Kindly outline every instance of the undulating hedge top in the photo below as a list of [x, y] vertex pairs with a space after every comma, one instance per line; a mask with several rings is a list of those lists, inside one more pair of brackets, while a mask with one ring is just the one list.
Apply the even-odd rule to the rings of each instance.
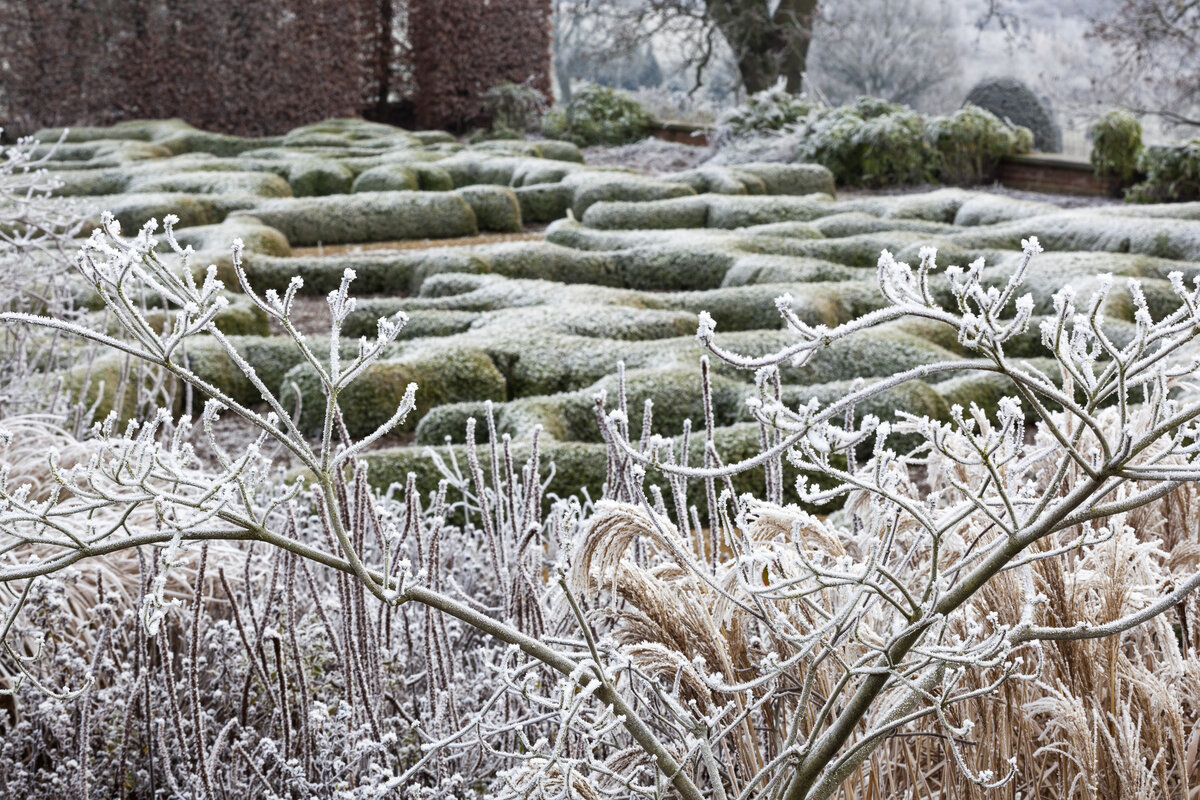
[[[985, 258], [1000, 282], [1020, 257], [1021, 239], [1035, 234], [1049, 251], [1038, 258], [1026, 282], [1038, 315], [1053, 313], [1053, 294], [1068, 282], [1088, 291], [1103, 271], [1138, 280], [1154, 314], [1165, 313], [1171, 303], [1170, 272], [1200, 276], [1200, 204], [1124, 206], [1079, 210], [959, 188], [835, 200], [831, 170], [815, 165], [747, 163], [652, 177], [582, 166], [568, 144], [547, 159], [545, 143], [495, 141], [468, 148], [434, 134], [415, 134], [369, 123], [334, 121], [294, 131], [273, 144], [230, 156], [191, 151], [107, 165], [122, 141], [150, 142], [180, 133], [174, 122], [113, 129], [110, 140], [92, 130], [79, 135], [78, 160], [55, 162], [64, 190], [92, 209], [114, 208], [127, 229], [172, 211], [182, 218], [177, 234], [235, 288], [227, 246], [241, 237], [249, 280], [260, 290], [283, 288], [297, 274], [304, 278], [302, 293], [317, 303], [353, 268], [359, 307], [345, 322], [346, 337], [373, 336], [378, 317], [404, 311], [409, 321], [385, 359], [342, 396], [348, 429], [361, 435], [389, 417], [410, 381], [419, 384], [418, 405], [405, 426], [414, 443], [372, 455], [374, 479], [386, 482], [416, 470], [425, 486], [437, 476], [420, 448], [449, 439], [461, 443], [466, 420], [492, 402], [498, 426], [522, 447], [538, 426], [557, 468], [554, 492], [598, 491], [606, 462], [593, 412], [596, 392], [614, 392], [614, 375], [624, 365], [635, 430], [649, 400], [660, 432], [671, 436], [700, 423], [697, 314], [712, 314], [723, 346], [753, 356], [790, 343], [774, 300], [789, 294], [791, 311], [808, 324], [835, 326], [882, 306], [874, 269], [883, 248], [912, 263], [925, 245], [937, 246], [939, 266]], [[964, 355], [961, 343], [934, 322], [907, 320], [840, 343], [781, 376], [788, 402], [844, 395], [849, 383]], [[300, 405], [304, 428], [318, 428], [325, 398], [295, 348], [237, 296], [218, 322], [265, 383]], [[934, 137], [902, 108], [864, 102], [827, 122], [854, 118], [873, 127], [882, 144], [858, 165], [905, 162], [885, 146], [889, 137], [920, 136], [928, 149], [950, 153], [979, 148], [959, 169], [976, 169], [997, 130], [988, 116], [968, 108], [949, 118]], [[890, 392], [859, 412], [888, 416], [897, 409], [946, 419], [953, 404], [993, 405], [1008, 388], [989, 374], [918, 382]], [[758, 433], [745, 408], [757, 391], [751, 374], [714, 363], [713, 403], [718, 443], [730, 459], [756, 451]], [[532, 207], [553, 222], [542, 237], [513, 242], [298, 254], [300, 246], [520, 230]], [[188, 355], [195, 371], [242, 402], [255, 403], [257, 392], [213, 343], [198, 342]], [[115, 368], [82, 375], [64, 351], [59, 365], [66, 386], [100, 411], [113, 406]], [[1114, 343], [1128, 342], [1134, 331], [1131, 296], [1120, 287], [1102, 307]], [[1011, 357], [1036, 360], [1043, 353], [1036, 330], [1009, 343]], [[930, 288], [947, 302], [951, 295], [939, 272]], [[751, 471], [738, 478], [744, 490], [762, 477]]]

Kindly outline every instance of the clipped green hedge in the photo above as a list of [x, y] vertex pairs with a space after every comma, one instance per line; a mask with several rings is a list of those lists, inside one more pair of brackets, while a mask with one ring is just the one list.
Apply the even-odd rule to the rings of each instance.
[[287, 181], [277, 175], [263, 171], [253, 172], [218, 171], [210, 172], [194, 171], [169, 174], [157, 174], [151, 173], [134, 176], [126, 183], [123, 191], [145, 193], [163, 192], [197, 194], [246, 194], [274, 198], [293, 196], [292, 190]]
[[1094, 144], [1089, 158], [1098, 176], [1114, 177], [1127, 184], [1138, 172], [1138, 162], [1143, 150], [1141, 122], [1131, 113], [1123, 109], [1117, 109], [1106, 112], [1088, 129]]
[[350, 191], [355, 193], [364, 192], [410, 190], [414, 191], [422, 189], [420, 177], [417, 171], [407, 165], [401, 164], [385, 164], [367, 170], [359, 174], [352, 184]]
[[298, 158], [288, 165], [287, 180], [295, 197], [320, 196], [349, 193], [355, 176], [349, 168], [333, 160], [314, 158]]
[[513, 189], [507, 187], [490, 185], [476, 185], [459, 188], [453, 192], [466, 201], [474, 212], [479, 230], [498, 232], [518, 232], [522, 230], [522, 219], [520, 203]]
[[[134, 193], [89, 197], [80, 205], [93, 211], [92, 216], [84, 223], [83, 230], [89, 230], [99, 226], [101, 212], [106, 210], [111, 212], [126, 233], [137, 232], [151, 217], [161, 222], [168, 215], [174, 214], [179, 220], [177, 228], [219, 224], [233, 212], [251, 208], [265, 201], [261, 196], [242, 194], [192, 194], [173, 192], [154, 192], [150, 193]], [[265, 202], [288, 202], [288, 200], [272, 201]]]
[[1024, 128], [1012, 128], [991, 113], [976, 106], [968, 104], [951, 115], [929, 120], [925, 128], [931, 151], [931, 170], [938, 181], [959, 185], [977, 184], [990, 179], [1002, 157], [1029, 151], [1032, 147], [1032, 133]]
[[1143, 181], [1130, 188], [1125, 196], [1128, 201], [1142, 203], [1187, 201], [1200, 199], [1200, 139], [1194, 139], [1188, 142], [1175, 145], [1152, 146], [1144, 148], [1138, 159], [1137, 168], [1145, 177]]
[[393, 192], [367, 192], [331, 197], [303, 197], [269, 200], [251, 208], [247, 213], [283, 233], [292, 246], [382, 241], [421, 238], [445, 238], [475, 235], [478, 231], [475, 214], [467, 201], [453, 193]]
[[776, 89], [727, 114], [717, 142], [732, 143], [755, 135], [781, 137], [779, 141], [792, 149], [792, 160], [812, 162], [829, 168], [840, 184], [875, 187], [920, 183], [934, 180], [957, 184], [973, 184], [989, 179], [1001, 156], [1026, 152], [1032, 147], [1032, 134], [1028, 129], [1010, 126], [989, 112], [969, 104], [948, 117], [927, 118], [910, 108], [874, 97], [860, 97], [853, 103], [830, 109], [821, 109]]
[[[484, 351], [466, 348], [449, 348], [424, 357], [413, 357], [375, 363], [341, 393], [339, 402], [349, 434], [356, 437], [366, 436], [387, 421], [397, 409], [410, 382], [419, 385], [415, 407], [404, 423], [402, 430], [412, 430], [430, 409], [447, 404], [473, 400], [504, 400], [506, 396], [505, 378]], [[301, 399], [300, 428], [311, 434], [319, 433], [323, 424], [326, 406], [326, 399], [316, 374], [308, 364], [299, 364], [284, 374], [280, 399], [286, 409], [295, 406], [297, 388]]]
[[543, 120], [543, 130], [547, 135], [583, 146], [602, 144], [618, 145], [640, 140], [648, 134], [652, 118], [642, 105], [624, 93], [610, 88], [593, 84], [584, 84], [573, 89], [570, 102], [547, 113]]

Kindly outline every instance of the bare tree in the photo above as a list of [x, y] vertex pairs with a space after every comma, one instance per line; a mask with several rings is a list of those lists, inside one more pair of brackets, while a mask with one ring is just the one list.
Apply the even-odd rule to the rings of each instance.
[[650, 38], [635, 14], [609, 12], [619, 5], [592, 8], [592, 0], [555, 0], [553, 12], [554, 42], [552, 62], [560, 100], [563, 104], [571, 102], [571, 79], [592, 74], [596, 66], [627, 57], [641, 48], [648, 47]]
[[[1192, 0], [1093, 0], [1076, 4], [1078, 17], [1087, 21], [1086, 47], [1067, 34], [1063, 47], [1077, 46], [1062, 74], [1045, 76], [1059, 102], [1082, 107], [1090, 117], [1102, 106], [1122, 106], [1140, 114], [1157, 116], [1167, 125], [1200, 126], [1200, 22], [1200, 4]], [[1027, 18], [1028, 9], [1011, 0], [986, 0], [985, 9], [976, 22], [978, 28], [999, 27], [1011, 47], [1027, 43], [1038, 22]], [[1075, 83], [1080, 76], [1088, 81], [1084, 86]]]
[[584, 26], [619, 31], [622, 38], [644, 41], [664, 32], [688, 41], [686, 64], [696, 72], [697, 84], [725, 44], [731, 52], [746, 91], [752, 93], [768, 89], [782, 78], [788, 91], [799, 92], [802, 85], [818, 0], [628, 0], [617, 3], [599, 0], [560, 0], [558, 7], [564, 31], [579, 30], [577, 22], [567, 22], [564, 16], [593, 18], [582, 22]]
[[[809, 79], [834, 103], [845, 103], [860, 95], [879, 97], [910, 106], [926, 107], [953, 88], [954, 79], [962, 74], [957, 7], [944, 0], [929, 3], [918, 0], [865, 0], [861, 2], [826, 7], [821, 13], [814, 28], [812, 49], [809, 55]], [[957, 105], [957, 96], [950, 106]]]
[[1094, 20], [1093, 35], [1110, 46], [1118, 57], [1112, 73], [1102, 79], [1120, 91], [1119, 100], [1133, 110], [1158, 115], [1166, 122], [1191, 126], [1200, 125], [1200, 3], [1195, 0], [1123, 0], [1113, 14]]

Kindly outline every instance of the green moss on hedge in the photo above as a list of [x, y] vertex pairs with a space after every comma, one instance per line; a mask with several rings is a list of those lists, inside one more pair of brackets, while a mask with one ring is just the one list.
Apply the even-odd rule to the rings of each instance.
[[573, 188], [555, 183], [520, 186], [514, 190], [519, 204], [522, 218], [531, 223], [540, 223], [551, 222], [565, 217], [574, 195]]
[[[403, 425], [402, 430], [411, 430], [430, 409], [449, 403], [484, 399], [503, 400], [506, 395], [505, 380], [487, 355], [478, 349], [448, 348], [425, 357], [412, 357], [375, 363], [341, 393], [338, 401], [351, 436], [365, 436], [392, 417], [410, 382], [420, 387], [416, 395], [416, 406]], [[323, 423], [326, 401], [316, 375], [308, 364], [301, 364], [288, 371], [283, 380], [282, 400], [287, 408], [295, 403], [295, 390], [299, 390], [301, 401], [300, 428], [310, 433], [319, 433]]]
[[149, 193], [160, 192], [199, 194], [222, 194], [237, 193], [275, 198], [292, 196], [292, 190], [287, 182], [274, 174], [263, 172], [244, 172], [222, 171], [210, 172], [195, 171], [172, 174], [160, 175], [149, 174], [134, 176], [125, 186], [124, 191]]
[[398, 164], [386, 164], [366, 170], [357, 176], [351, 187], [350, 192], [368, 192], [406, 190], [421, 190], [419, 174], [409, 166]]
[[507, 187], [486, 185], [476, 185], [457, 189], [454, 193], [466, 201], [474, 212], [479, 230], [501, 232], [516, 232], [522, 230], [521, 208], [516, 195], [513, 190]]
[[341, 194], [349, 192], [355, 177], [347, 167], [332, 160], [312, 158], [299, 158], [291, 161], [287, 168], [287, 180], [295, 197], [305, 197]]
[[339, 197], [319, 197], [270, 200], [253, 207], [249, 213], [264, 223], [281, 231], [293, 246], [304, 245], [383, 241], [416, 238], [442, 238], [474, 235], [477, 231], [474, 212], [466, 201], [450, 193], [394, 192], [365, 192]]

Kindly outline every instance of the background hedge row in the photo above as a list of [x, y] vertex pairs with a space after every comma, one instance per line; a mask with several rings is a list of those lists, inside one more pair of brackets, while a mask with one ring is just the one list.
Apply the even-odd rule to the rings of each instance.
[[364, 114], [429, 127], [460, 127], [485, 121], [483, 94], [488, 87], [505, 81], [526, 82], [548, 93], [550, 57], [550, 0], [455, 0], [253, 0], [236, 3], [217, 0], [0, 0], [0, 126], [13, 136], [48, 127], [112, 124], [126, 119], [179, 117], [203, 129], [246, 135], [278, 134], [314, 119]]

